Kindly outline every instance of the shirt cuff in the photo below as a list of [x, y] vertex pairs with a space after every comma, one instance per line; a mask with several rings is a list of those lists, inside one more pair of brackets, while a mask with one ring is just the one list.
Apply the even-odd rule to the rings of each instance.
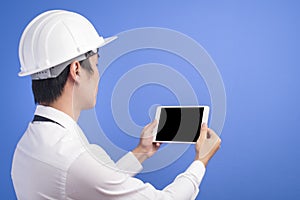
[[134, 176], [138, 173], [143, 169], [142, 165], [140, 163], [133, 154], [132, 152], [129, 152], [119, 160], [116, 164], [118, 168], [118, 169], [123, 170], [121, 171], [130, 175], [130, 176]]
[[206, 169], [204, 165], [200, 160], [197, 160], [195, 161], [190, 165], [186, 171], [186, 172], [191, 174], [193, 176], [193, 180], [195, 180], [199, 186], [204, 176]]

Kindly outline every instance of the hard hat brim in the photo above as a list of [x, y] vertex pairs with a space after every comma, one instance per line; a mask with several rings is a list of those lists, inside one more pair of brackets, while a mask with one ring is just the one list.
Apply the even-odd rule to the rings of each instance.
[[98, 48], [102, 47], [115, 40], [119, 37], [115, 36], [111, 36], [113, 37], [104, 38], [104, 43], [101, 44]]
[[[104, 42], [100, 43], [102, 44], [97, 45], [96, 49], [97, 48], [100, 48], [115, 40], [116, 38], [117, 40], [117, 36], [111, 36], [113, 37], [103, 38]], [[38, 69], [36, 69], [38, 70], [35, 70], [27, 72], [22, 72], [22, 71], [18, 73], [18, 76], [22, 77], [24, 76], [31, 75], [37, 73], [44, 70]], [[54, 65], [53, 67], [55, 67]]]

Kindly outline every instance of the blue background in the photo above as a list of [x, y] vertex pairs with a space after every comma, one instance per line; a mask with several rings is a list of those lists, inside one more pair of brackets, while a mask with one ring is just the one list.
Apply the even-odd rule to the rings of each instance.
[[[227, 114], [222, 136], [222, 147], [208, 165], [207, 172], [201, 185], [198, 199], [300, 199], [300, 155], [299, 144], [300, 112], [299, 75], [300, 17], [300, 4], [296, 1], [157, 1], [96, 1], [46, 0], [42, 1], [12, 0], [2, 4], [0, 25], [1, 35], [1, 98], [0, 192], [1, 199], [15, 199], [10, 173], [13, 151], [27, 124], [32, 118], [35, 107], [31, 90], [30, 78], [18, 78], [17, 74], [19, 70], [18, 53], [18, 44], [22, 31], [30, 20], [39, 13], [49, 9], [66, 9], [76, 11], [90, 19], [101, 34], [105, 36], [110, 36], [129, 29], [150, 26], [169, 28], [183, 33], [194, 39], [206, 49], [217, 65], [223, 79], [227, 96]], [[140, 125], [149, 122], [147, 105], [155, 102], [176, 103], [176, 99], [168, 90], [155, 86], [147, 86], [135, 92], [130, 103], [133, 117]], [[176, 175], [184, 170], [193, 159], [194, 153], [191, 147], [178, 161], [161, 170], [138, 175], [143, 181], [151, 183], [160, 190], [174, 179]], [[101, 115], [110, 116], [109, 110], [104, 108], [109, 105], [110, 92], [106, 91], [121, 72], [116, 66], [102, 76], [99, 94], [103, 99], [96, 106], [104, 109]], [[146, 63], [150, 61], [172, 64], [173, 56], [160, 57], [159, 52], [148, 52], [135, 55], [134, 59], [138, 59], [139, 63]], [[111, 122], [111, 128], [104, 127], [105, 131], [117, 133], [108, 137], [116, 140], [121, 131]], [[147, 96], [156, 92], [161, 94], [160, 98], [148, 100]], [[137, 141], [133, 139], [122, 148], [134, 147]], [[188, 77], [195, 73], [191, 70], [184, 72]], [[204, 98], [205, 104], [210, 101]], [[139, 109], [133, 109], [135, 104]]]

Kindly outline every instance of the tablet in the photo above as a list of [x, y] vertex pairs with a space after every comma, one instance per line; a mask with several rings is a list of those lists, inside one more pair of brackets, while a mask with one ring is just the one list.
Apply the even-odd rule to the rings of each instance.
[[166, 143], [196, 143], [197, 139], [199, 138], [201, 125], [203, 123], [207, 123], [209, 114], [209, 106], [158, 106], [156, 112], [155, 118], [158, 122], [154, 130], [154, 138], [153, 142]]

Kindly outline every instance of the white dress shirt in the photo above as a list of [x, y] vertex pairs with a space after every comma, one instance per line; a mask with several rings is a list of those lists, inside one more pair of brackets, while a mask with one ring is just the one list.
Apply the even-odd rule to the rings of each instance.
[[201, 161], [194, 161], [185, 172], [177, 176], [172, 183], [162, 190], [157, 190], [150, 184], [133, 177], [134, 175], [142, 170], [142, 166], [133, 154], [130, 152], [120, 159], [117, 163], [113, 162], [104, 150], [98, 145], [90, 144], [80, 128], [74, 120], [66, 114], [53, 108], [38, 105], [35, 114], [52, 120], [58, 123], [46, 121], [39, 121], [31, 122], [16, 148], [14, 155], [11, 174], [16, 194], [19, 200], [38, 200], [42, 199], [73, 200], [99, 200], [103, 199], [108, 200], [112, 199], [115, 200], [123, 199], [134, 200], [149, 199], [153, 200], [162, 199], [194, 199], [199, 191], [199, 186], [205, 172], [205, 167]]

